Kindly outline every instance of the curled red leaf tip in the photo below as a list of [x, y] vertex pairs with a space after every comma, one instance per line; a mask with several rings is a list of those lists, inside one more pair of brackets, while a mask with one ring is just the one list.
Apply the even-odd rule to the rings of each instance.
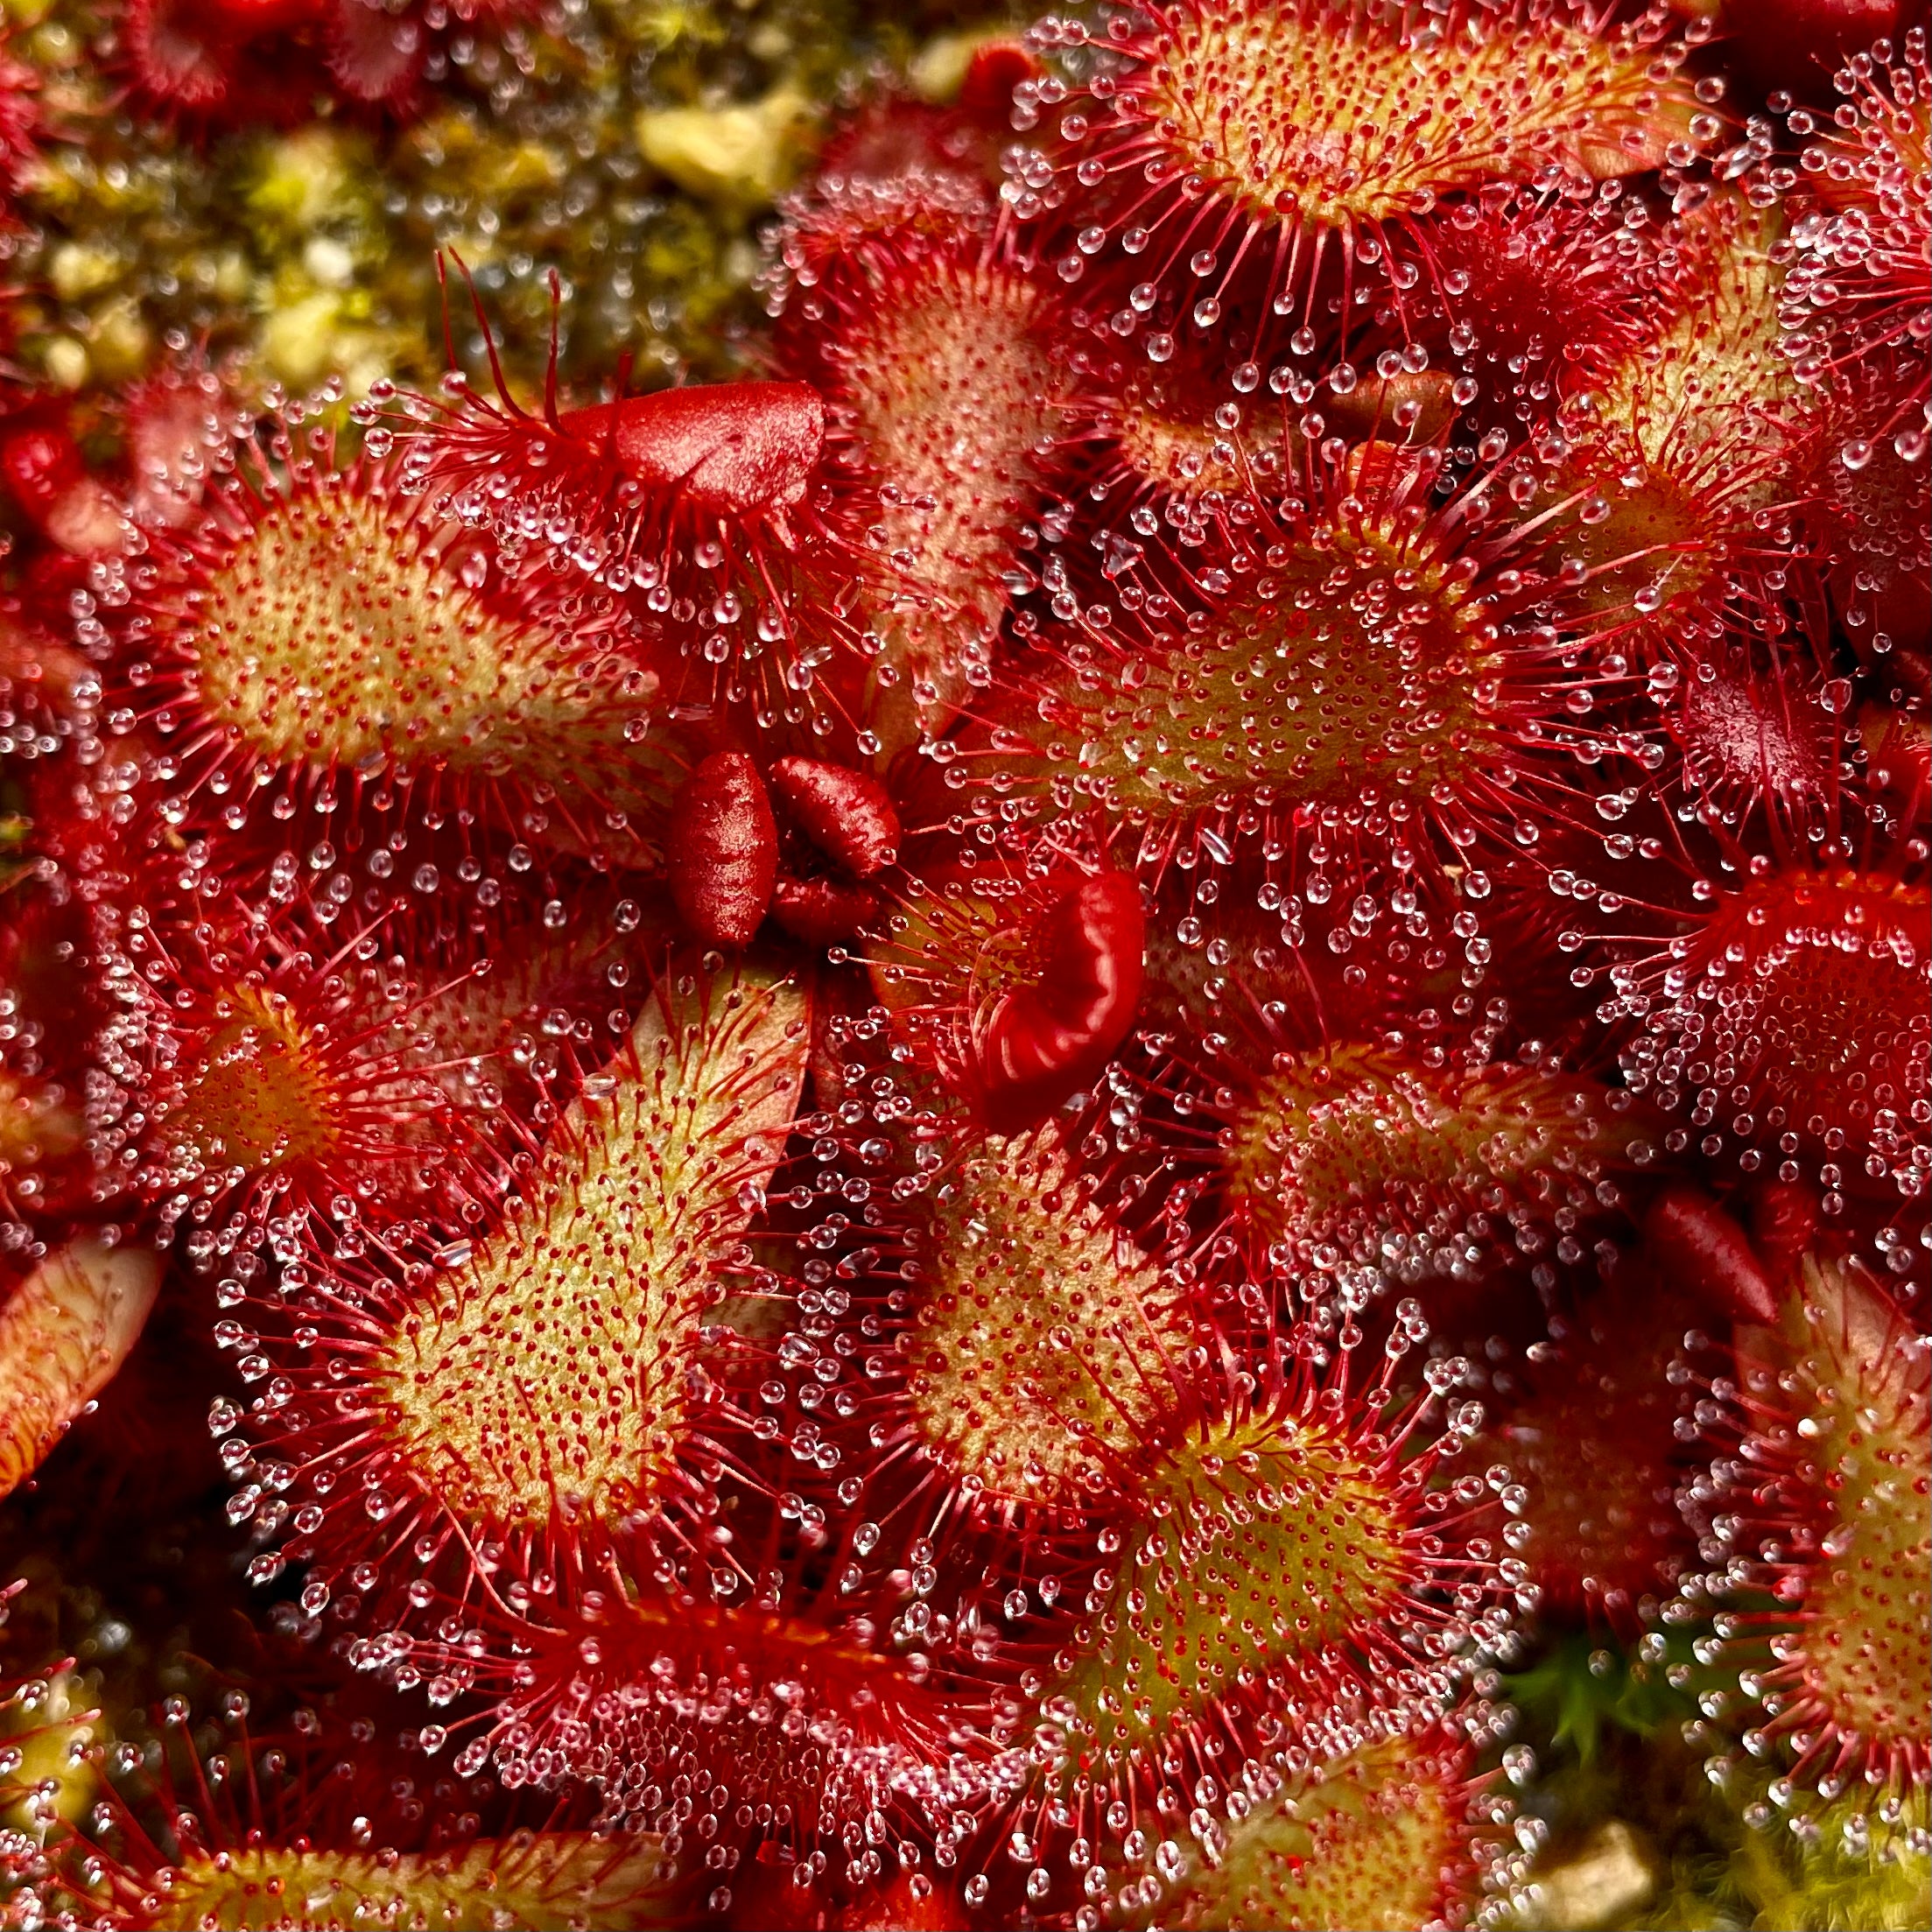
[[797, 756], [778, 759], [770, 769], [771, 790], [792, 823], [828, 858], [856, 880], [868, 880], [895, 862], [902, 831], [890, 796], [882, 783], [866, 774], [834, 763]]
[[976, 1046], [973, 1072], [980, 1112], [994, 1130], [1011, 1134], [1036, 1122], [1099, 1073], [1126, 1035], [1138, 1005], [1142, 983], [1145, 922], [1137, 883], [1126, 874], [1105, 872], [1081, 878], [1041, 915], [1033, 952], [1040, 966], [1036, 979], [1000, 998]]
[[754, 761], [745, 753], [727, 751], [707, 756], [679, 788], [672, 804], [669, 831], [670, 889], [679, 914], [696, 937], [711, 945], [737, 948], [749, 943], [769, 906], [776, 870], [776, 826], [767, 793]]
[[1768, 1324], [1775, 1319], [1778, 1301], [1768, 1273], [1742, 1227], [1702, 1190], [1686, 1183], [1672, 1183], [1653, 1202], [1644, 1225], [1645, 1238], [1662, 1272], [1673, 1285], [1734, 1321]]
[[675, 491], [685, 507], [701, 516], [734, 519], [781, 515], [803, 497], [825, 441], [824, 401], [811, 385], [795, 381], [758, 381], [661, 390], [571, 411], [562, 418], [562, 428], [586, 443], [606, 442], [622, 474], [650, 490]]

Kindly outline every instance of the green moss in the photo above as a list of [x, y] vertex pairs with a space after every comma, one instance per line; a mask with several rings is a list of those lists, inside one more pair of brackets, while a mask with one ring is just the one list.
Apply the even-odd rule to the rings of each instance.
[[1893, 1825], [1847, 1837], [1845, 1824], [1857, 1815], [1851, 1799], [1813, 1809], [1795, 1832], [1788, 1815], [1770, 1800], [1768, 1774], [1736, 1774], [1705, 1809], [1710, 1844], [1674, 1861], [1664, 1885], [1648, 1907], [1620, 1923], [1626, 1932], [1703, 1932], [1714, 1927], [1748, 1928], [1748, 1932], [1909, 1932], [1924, 1925], [1932, 1908], [1932, 1858], [1926, 1851], [1927, 1794], [1917, 1794]]
[[1660, 1640], [1669, 1663], [1645, 1664], [1593, 1633], [1574, 1630], [1561, 1635], [1524, 1670], [1504, 1678], [1505, 1694], [1552, 1746], [1573, 1754], [1582, 1767], [1593, 1767], [1606, 1752], [1612, 1732], [1646, 1741], [1693, 1717], [1695, 1707], [1690, 1696], [1675, 1687], [1666, 1672], [1689, 1662], [1690, 1639]]
[[1689, 1626], [1645, 1638], [1638, 1655], [1600, 1633], [1559, 1635], [1501, 1687], [1521, 1719], [1516, 1739], [1535, 1752], [1536, 1774], [1524, 1803], [1549, 1829], [1548, 1847], [1527, 1876], [1545, 1885], [1517, 1921], [1542, 1932], [1572, 1922], [1550, 1911], [1549, 1893], [1609, 1825], [1625, 1837], [1655, 1877], [1649, 1895], [1619, 1915], [1587, 1921], [1611, 1932], [1896, 1932], [1925, 1923], [1932, 1900], [1932, 1862], [1927, 1852], [1928, 1802], [1922, 1792], [1886, 1817], [1876, 1797], [1856, 1795], [1829, 1805], [1802, 1791], [1781, 1805], [1774, 1795], [1775, 1769], [1732, 1753], [1714, 1781], [1706, 1762], [1713, 1738], [1697, 1716], [1697, 1691], [1711, 1680], [1693, 1661], [1709, 1626]]
[[[754, 227], [810, 145], [810, 126], [845, 80], [883, 60], [903, 65], [952, 10], [925, 8], [916, 24], [884, 0], [594, 0], [560, 34], [530, 33], [520, 63], [485, 35], [469, 65], [451, 73], [425, 116], [398, 124], [337, 120], [332, 104], [298, 132], [241, 128], [196, 137], [113, 99], [124, 77], [97, 57], [109, 18], [102, 0], [54, 0], [17, 46], [45, 74], [44, 98], [54, 138], [21, 209], [32, 228], [15, 278], [37, 292], [18, 306], [21, 355], [69, 390], [122, 382], [150, 366], [171, 336], [251, 355], [263, 372], [302, 390], [332, 369], [432, 385], [445, 363], [435, 250], [453, 248], [474, 270], [514, 379], [540, 383], [551, 324], [550, 270], [568, 290], [561, 348], [565, 379], [595, 387], [629, 354], [645, 380], [685, 369], [715, 377], [741, 367], [758, 256]], [[640, 116], [729, 115], [778, 97], [796, 102], [776, 144], [741, 182], [706, 177], [694, 194], [639, 151]], [[469, 315], [456, 312], [460, 348], [481, 375], [482, 343]]]

